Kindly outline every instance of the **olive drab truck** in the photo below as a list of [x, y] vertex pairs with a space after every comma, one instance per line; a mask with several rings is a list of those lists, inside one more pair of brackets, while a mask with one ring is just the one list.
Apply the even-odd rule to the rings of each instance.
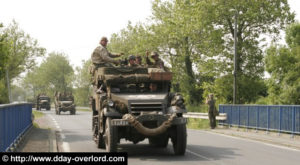
[[37, 97], [36, 110], [42, 110], [42, 108], [47, 109], [45, 110], [49, 110], [51, 109], [50, 102], [50, 98], [44, 94], [39, 94]]
[[183, 98], [179, 93], [170, 93], [170, 87], [172, 76], [172, 72], [166, 72], [161, 69], [141, 67], [121, 67], [102, 67], [90, 70], [92, 77], [92, 83], [94, 87], [93, 94], [90, 101], [90, 105], [92, 112], [92, 124], [93, 136], [98, 148], [105, 148], [107, 152], [117, 152], [121, 139], [125, 139], [135, 144], [148, 138], [149, 145], [162, 148], [167, 147], [170, 138], [173, 145], [175, 155], [185, 155], [187, 140], [186, 120], [182, 114], [187, 112], [185, 107]]
[[73, 93], [60, 92], [56, 92], [55, 95], [55, 113], [60, 116], [61, 112], [65, 112], [69, 111], [71, 116], [76, 114], [76, 106], [74, 102], [74, 98], [72, 94]]

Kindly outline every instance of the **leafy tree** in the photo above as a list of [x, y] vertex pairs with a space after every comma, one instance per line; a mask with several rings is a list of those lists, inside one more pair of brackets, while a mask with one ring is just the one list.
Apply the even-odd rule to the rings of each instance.
[[[257, 98], [257, 94], [266, 92], [261, 92], [266, 88], [261, 85], [253, 86], [249, 84], [253, 87], [244, 89], [249, 82], [262, 82], [262, 78], [264, 69], [262, 44], [265, 40], [265, 36], [271, 36], [274, 40], [279, 34], [280, 30], [285, 28], [290, 23], [294, 21], [294, 13], [291, 13], [289, 6], [286, 0], [260, 1], [244, 1], [232, 0], [230, 4], [229, 2], [224, 0], [218, 0], [210, 5], [215, 6], [216, 12], [215, 10], [216, 16], [213, 22], [218, 25], [223, 27], [224, 41], [225, 48], [224, 53], [220, 54], [224, 60], [224, 64], [228, 66], [228, 70], [225, 70], [224, 74], [231, 75], [233, 66], [233, 52], [234, 24], [234, 17], [237, 16], [237, 63], [238, 87], [237, 99], [239, 103], [252, 102], [252, 98]], [[244, 98], [250, 98], [245, 100]]]
[[7, 38], [7, 34], [3, 32], [3, 26], [4, 25], [0, 24], [0, 79], [4, 78], [5, 76], [5, 70], [8, 58], [8, 53], [9, 45], [6, 39]]
[[39, 67], [35, 68], [32, 72], [28, 73], [24, 80], [24, 84], [30, 89], [33, 91], [34, 95], [36, 95], [39, 93], [45, 93], [53, 98], [55, 91], [72, 91], [73, 83], [72, 85], [72, 80], [74, 75], [74, 71], [66, 55], [62, 53], [53, 52], [48, 55], [48, 56], [41, 64]]
[[82, 61], [82, 67], [76, 67], [76, 72], [74, 86], [74, 94], [76, 105], [87, 106], [88, 106], [89, 102], [89, 97], [92, 89], [91, 88], [91, 76], [89, 73], [89, 68], [91, 64], [91, 60], [87, 60], [89, 61]]
[[286, 41], [289, 46], [283, 46], [273, 45], [267, 49], [267, 55], [265, 60], [266, 62], [266, 70], [270, 73], [271, 77], [268, 81], [268, 90], [270, 103], [275, 104], [300, 104], [300, 54], [300, 23], [296, 23], [289, 26], [286, 30]]
[[30, 69], [36, 65], [36, 58], [44, 56], [45, 52], [45, 48], [39, 47], [38, 42], [38, 41], [32, 38], [22, 30], [19, 28], [18, 24], [14, 21], [4, 30], [7, 35], [7, 42], [9, 42], [11, 46], [9, 48], [9, 55], [8, 64], [9, 75], [11, 79], [17, 76], [24, 71], [28, 69]]
[[119, 33], [113, 33], [110, 40], [111, 42], [112, 43], [108, 44], [108, 49], [109, 49], [114, 52], [121, 52], [125, 54], [125, 56], [131, 55], [139, 55], [144, 56], [146, 52], [146, 50], [152, 51], [156, 51], [157, 49], [158, 44], [157, 44], [152, 37], [154, 36], [150, 34], [151, 30], [150, 27], [147, 26], [140, 23], [134, 26], [129, 22], [126, 28], [122, 29]]
[[7, 92], [8, 94], [7, 88], [5, 88], [5, 73], [7, 65], [8, 57], [9, 54], [8, 53], [9, 46], [10, 46], [6, 39], [7, 38], [7, 34], [3, 32], [3, 26], [4, 25], [0, 24], [0, 104], [7, 103], [8, 101]]
[[0, 84], [0, 89], [1, 93], [0, 102], [8, 103], [7, 81], [1, 80], [4, 76], [3, 73], [5, 69], [9, 78], [9, 83], [21, 73], [32, 68], [32, 67], [36, 65], [36, 57], [40, 57], [44, 55], [46, 49], [39, 47], [37, 40], [32, 38], [22, 30], [19, 27], [17, 23], [14, 21], [10, 25], [1, 30], [0, 37], [0, 75], [0, 83], [6, 83], [1, 85]]
[[[229, 81], [233, 71], [233, 53], [234, 25], [235, 15], [237, 18], [237, 59], [238, 91], [238, 103], [245, 103], [254, 102], [260, 95], [264, 96], [266, 93], [266, 88], [263, 82], [264, 65], [262, 49], [265, 36], [271, 36], [273, 40], [277, 39], [280, 30], [285, 28], [288, 24], [294, 21], [294, 13], [291, 13], [287, 0], [247, 1], [233, 0], [229, 1], [225, 0], [211, 0], [207, 1], [189, 0], [174, 0], [170, 1], [156, 0], [152, 2], [152, 10], [151, 25], [145, 26], [129, 26], [118, 35], [113, 36], [112, 38], [117, 38], [116, 46], [110, 48], [122, 47], [127, 52], [138, 52], [148, 46], [160, 53], [165, 61], [171, 65], [171, 69], [174, 74], [174, 80], [180, 84], [180, 89], [190, 104], [199, 103], [208, 92], [218, 93], [220, 98], [224, 98], [223, 100], [228, 103], [230, 98], [232, 98], [232, 86]], [[217, 82], [225, 82], [229, 85], [225, 88]], [[129, 43], [128, 46], [124, 47], [121, 43]]]

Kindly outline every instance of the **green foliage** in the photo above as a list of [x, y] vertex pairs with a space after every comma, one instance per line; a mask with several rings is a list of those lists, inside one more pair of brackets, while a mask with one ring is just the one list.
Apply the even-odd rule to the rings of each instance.
[[206, 1], [188, 0], [182, 1], [174, 0], [170, 1], [156, 0], [152, 2], [152, 11], [151, 24], [147, 25], [139, 24], [134, 26], [129, 23], [126, 29], [122, 29], [120, 33], [112, 35], [110, 50], [124, 52], [128, 54], [142, 54], [148, 49], [158, 51], [173, 73], [173, 86], [179, 85], [179, 90], [183, 95], [188, 104], [197, 104], [201, 103], [208, 93], [216, 93], [221, 103], [228, 103], [232, 102], [233, 84], [232, 76], [233, 68], [233, 47], [235, 14], [237, 17], [237, 58], [238, 92], [238, 103], [252, 103], [261, 97], [266, 96], [266, 86], [262, 78], [264, 74], [263, 48], [263, 44], [266, 34], [276, 40], [280, 30], [286, 27], [286, 25], [294, 21], [294, 13], [291, 13], [289, 6], [286, 0], [263, 1], [246, 1], [232, 0], [229, 2], [226, 0], [212, 0]]
[[271, 75], [271, 76], [267, 83], [268, 87], [268, 91], [269, 95], [268, 98], [272, 104], [300, 104], [300, 54], [300, 23], [296, 23], [287, 28], [286, 33], [286, 42], [288, 43], [288, 47], [284, 46], [277, 46], [273, 45], [268, 48], [266, 52], [266, 69]]
[[7, 63], [10, 78], [12, 79], [17, 76], [21, 73], [28, 69], [30, 69], [36, 65], [36, 58], [44, 56], [45, 52], [45, 48], [39, 47], [37, 40], [36, 40], [32, 38], [22, 30], [21, 30], [18, 25], [14, 20], [4, 31], [7, 35], [7, 41], [10, 45], [9, 49], [9, 53], [8, 64]]
[[74, 86], [74, 93], [75, 101], [76, 105], [83, 106], [88, 106], [89, 102], [89, 98], [91, 94], [91, 76], [89, 73], [89, 68], [91, 64], [91, 60], [87, 60], [89, 61], [82, 61], [82, 67], [78, 67], [76, 68], [76, 72], [77, 72], [74, 78], [75, 79]]
[[34, 114], [35, 119], [40, 118], [44, 116], [44, 113], [34, 110], [32, 112], [33, 116]]
[[188, 119], [187, 128], [192, 129], [208, 129], [210, 128], [209, 121], [208, 119], [196, 119], [190, 118]]
[[74, 73], [74, 71], [72, 67], [69, 62], [69, 60], [66, 55], [62, 53], [53, 52], [49, 54], [49, 55], [41, 64], [40, 66], [33, 69], [33, 71], [28, 73], [24, 80], [24, 86], [32, 91], [33, 91], [34, 97], [38, 94], [41, 93], [45, 93], [49, 96], [53, 98], [55, 91], [61, 91], [59, 92], [68, 91], [72, 91], [72, 81]]
[[32, 38], [22, 30], [19, 27], [17, 23], [14, 21], [10, 25], [4, 28], [0, 25], [0, 89], [1, 93], [0, 98], [0, 103], [8, 103], [7, 81], [4, 81], [3, 78], [5, 77], [4, 72], [6, 72], [9, 77], [9, 83], [23, 72], [27, 70], [31, 69], [36, 65], [35, 61], [37, 57], [43, 56], [45, 52], [44, 48], [39, 47], [37, 40]]
[[3, 32], [3, 26], [4, 25], [0, 24], [0, 80], [4, 78], [5, 76], [5, 69], [7, 65], [8, 56], [9, 42], [8, 44], [6, 37], [7, 39], [7, 34]]

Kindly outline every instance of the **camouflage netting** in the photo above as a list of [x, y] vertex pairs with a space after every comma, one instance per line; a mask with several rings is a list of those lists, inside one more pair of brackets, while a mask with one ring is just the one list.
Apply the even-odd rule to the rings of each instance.
[[172, 73], [170, 72], [165, 72], [164, 70], [157, 68], [147, 68], [141, 67], [137, 68], [125, 67], [103, 67], [98, 69], [96, 72], [97, 73], [94, 78], [94, 82], [96, 82], [97, 78], [99, 80], [103, 80], [105, 83], [110, 84], [134, 83], [142, 83], [152, 81], [170, 81], [172, 78]]

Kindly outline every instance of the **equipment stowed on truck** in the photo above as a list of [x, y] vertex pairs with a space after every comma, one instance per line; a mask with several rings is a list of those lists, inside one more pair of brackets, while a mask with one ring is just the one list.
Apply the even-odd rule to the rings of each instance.
[[73, 93], [69, 93], [63, 92], [65, 93], [56, 92], [55, 97], [55, 111], [57, 115], [61, 115], [59, 114], [62, 112], [70, 111], [70, 115], [75, 115], [76, 113], [76, 107], [74, 102], [74, 98], [72, 94]]
[[161, 69], [140, 67], [133, 68], [129, 67], [102, 67], [97, 69], [92, 70], [91, 73], [93, 75], [92, 82], [94, 86], [94, 92], [90, 102], [91, 108], [93, 113], [92, 126], [94, 140], [99, 148], [106, 148], [106, 152], [116, 152], [121, 139], [131, 141], [135, 144], [147, 138], [150, 145], [157, 147], [163, 148], [167, 147], [170, 138], [172, 142], [175, 155], [185, 155], [187, 140], [186, 120], [183, 115], [186, 111], [183, 98], [180, 94], [170, 92], [170, 88], [172, 76], [172, 72], [165, 72]]

